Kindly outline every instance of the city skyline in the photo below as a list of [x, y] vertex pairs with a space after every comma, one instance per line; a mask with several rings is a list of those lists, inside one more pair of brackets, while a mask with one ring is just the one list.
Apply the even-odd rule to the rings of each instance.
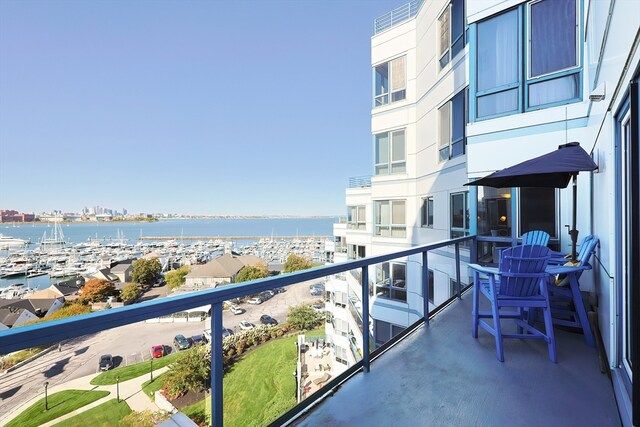
[[78, 201], [100, 198], [105, 206], [127, 206], [130, 212], [168, 212], [197, 215], [335, 215], [344, 213], [344, 191], [350, 176], [371, 175], [372, 143], [369, 118], [372, 105], [370, 47], [374, 19], [404, 2], [383, 0], [367, 2], [172, 2], [82, 3], [62, 1], [2, 2], [0, 20], [0, 207], [32, 213], [83, 205]]

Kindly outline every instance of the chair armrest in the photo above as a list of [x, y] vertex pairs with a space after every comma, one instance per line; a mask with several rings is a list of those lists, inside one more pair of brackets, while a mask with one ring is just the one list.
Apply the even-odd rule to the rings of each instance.
[[498, 268], [492, 267], [488, 267], [482, 266], [478, 264], [469, 264], [468, 267], [482, 273], [489, 275], [495, 275], [499, 274], [499, 272]]
[[565, 274], [578, 273], [590, 269], [585, 266], [548, 266], [545, 271], [550, 275]]

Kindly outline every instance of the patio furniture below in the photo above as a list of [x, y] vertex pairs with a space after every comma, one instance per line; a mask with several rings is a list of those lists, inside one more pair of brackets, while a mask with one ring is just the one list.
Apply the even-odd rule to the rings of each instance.
[[325, 372], [321, 377], [316, 378], [312, 380], [314, 384], [319, 385], [327, 381], [331, 378], [331, 375]]

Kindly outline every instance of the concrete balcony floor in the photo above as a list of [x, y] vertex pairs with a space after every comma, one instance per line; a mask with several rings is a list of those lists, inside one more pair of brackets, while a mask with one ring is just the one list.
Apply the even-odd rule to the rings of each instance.
[[547, 344], [540, 340], [505, 340], [505, 363], [497, 361], [493, 336], [480, 328], [478, 340], [471, 337], [471, 293], [467, 293], [461, 302], [455, 302], [434, 318], [428, 327], [423, 325], [372, 363], [370, 372], [357, 374], [295, 424], [299, 426], [570, 426], [621, 426], [612, 386], [607, 375], [600, 373], [597, 350], [586, 345], [583, 335], [555, 329], [559, 363], [553, 364], [548, 358]]

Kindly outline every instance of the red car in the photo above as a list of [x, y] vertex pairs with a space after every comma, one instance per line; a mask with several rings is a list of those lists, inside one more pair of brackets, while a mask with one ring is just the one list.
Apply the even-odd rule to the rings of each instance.
[[151, 354], [153, 358], [157, 358], [165, 356], [164, 355], [164, 346], [162, 345], [156, 345], [151, 348]]

